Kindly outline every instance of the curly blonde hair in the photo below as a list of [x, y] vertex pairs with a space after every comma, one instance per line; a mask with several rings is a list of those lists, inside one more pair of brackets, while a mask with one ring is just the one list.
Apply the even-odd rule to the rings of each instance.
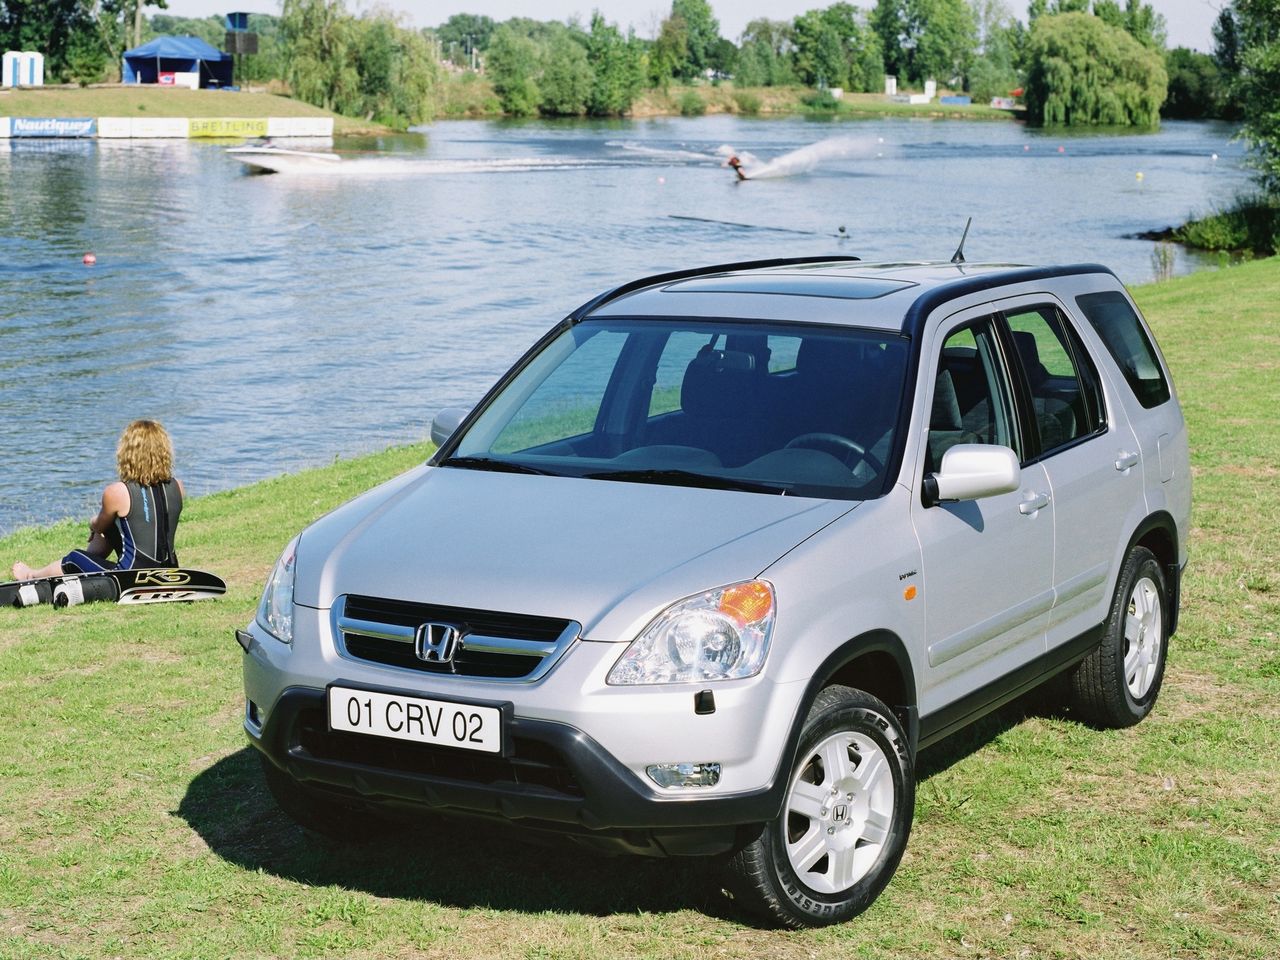
[[169, 435], [157, 421], [141, 419], [129, 424], [121, 435], [116, 452], [118, 472], [121, 480], [147, 486], [172, 479], [173, 457], [173, 447]]

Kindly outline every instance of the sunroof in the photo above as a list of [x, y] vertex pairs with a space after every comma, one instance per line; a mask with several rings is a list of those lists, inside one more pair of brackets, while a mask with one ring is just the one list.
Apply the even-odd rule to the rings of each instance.
[[685, 293], [727, 293], [802, 296], [854, 300], [874, 299], [917, 285], [909, 281], [830, 274], [769, 272], [749, 274], [732, 274], [694, 278], [665, 286], [663, 291]]

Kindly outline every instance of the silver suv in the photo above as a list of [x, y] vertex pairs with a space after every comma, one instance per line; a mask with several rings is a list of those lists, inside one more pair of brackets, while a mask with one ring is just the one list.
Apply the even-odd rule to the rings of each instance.
[[443, 411], [432, 425], [439, 449], [430, 461], [328, 514], [290, 542], [271, 575], [254, 623], [242, 632], [247, 731], [277, 802], [305, 827], [349, 838], [400, 813], [498, 817], [595, 846], [655, 855], [723, 856], [734, 896], [779, 923], [798, 927], [843, 921], [867, 907], [891, 878], [911, 831], [916, 753], [1054, 675], [1067, 675], [1076, 714], [1098, 726], [1127, 727], [1151, 710], [1160, 688], [1186, 554], [1191, 486], [1185, 425], [1163, 361], [1126, 290], [1107, 268], [920, 263], [870, 264], [835, 257], [736, 264], [649, 277], [596, 297], [551, 329], [471, 412]]

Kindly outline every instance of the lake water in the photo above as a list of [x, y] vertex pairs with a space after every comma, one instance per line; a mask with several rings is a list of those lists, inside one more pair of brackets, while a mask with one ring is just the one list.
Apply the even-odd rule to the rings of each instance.
[[[2, 141], [0, 147], [0, 533], [66, 516], [89, 518], [103, 485], [114, 478], [114, 441], [129, 419], [155, 416], [171, 430], [189, 492], [206, 492], [424, 436], [438, 407], [472, 404], [539, 333], [600, 290], [642, 275], [701, 264], [758, 258], [840, 253], [871, 259], [950, 258], [967, 217], [975, 218], [965, 251], [970, 260], [1107, 263], [1129, 284], [1152, 278], [1154, 244], [1123, 236], [1176, 223], [1229, 201], [1249, 182], [1233, 127], [1177, 122], [1147, 136], [1065, 136], [1030, 131], [1019, 124], [892, 120], [833, 123], [712, 117], [609, 123], [438, 122], [416, 136], [346, 143], [343, 169], [319, 175], [247, 175], [219, 144], [179, 141]], [[832, 137], [838, 139], [764, 170], [785, 175], [738, 184], [721, 162], [727, 146], [768, 161]], [[1175, 273], [1205, 265], [1178, 250]], [[96, 253], [97, 266], [81, 265], [85, 251]]]

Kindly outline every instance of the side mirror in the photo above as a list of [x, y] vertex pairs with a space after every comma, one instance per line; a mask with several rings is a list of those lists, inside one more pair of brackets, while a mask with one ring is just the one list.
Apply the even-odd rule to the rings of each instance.
[[926, 477], [924, 483], [923, 498], [926, 506], [933, 506], [943, 501], [974, 500], [1017, 490], [1020, 484], [1020, 467], [1017, 455], [1008, 447], [983, 444], [960, 444], [950, 448], [944, 453], [939, 471]]
[[439, 411], [433, 418], [431, 425], [431, 438], [437, 447], [441, 447], [456, 430], [469, 411], [462, 408], [446, 408]]

